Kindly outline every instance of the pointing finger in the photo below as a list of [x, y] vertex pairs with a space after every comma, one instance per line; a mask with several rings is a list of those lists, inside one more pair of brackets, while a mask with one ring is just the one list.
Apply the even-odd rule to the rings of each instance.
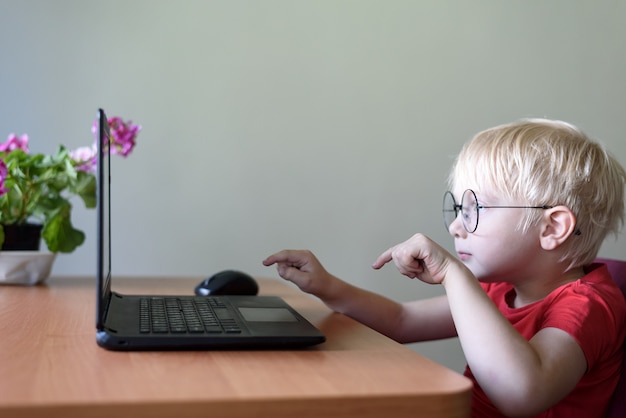
[[383, 267], [384, 265], [392, 260], [392, 249], [388, 249], [379, 256], [373, 264], [372, 267], [375, 269], [379, 269]]

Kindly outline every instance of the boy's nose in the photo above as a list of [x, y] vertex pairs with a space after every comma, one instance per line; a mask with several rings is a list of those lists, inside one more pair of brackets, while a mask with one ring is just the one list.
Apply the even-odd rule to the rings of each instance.
[[461, 217], [462, 216], [460, 211], [458, 215], [455, 219], [450, 225], [449, 229], [449, 233], [454, 237], [456, 238], [457, 237], [464, 238], [466, 237], [468, 233], [463, 224]]

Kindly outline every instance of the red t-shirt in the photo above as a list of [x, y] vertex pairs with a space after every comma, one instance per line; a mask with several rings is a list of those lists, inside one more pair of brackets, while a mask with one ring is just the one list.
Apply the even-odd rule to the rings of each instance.
[[[498, 308], [520, 334], [529, 340], [542, 328], [551, 327], [560, 329], [568, 333], [578, 342], [586, 357], [588, 369], [571, 393], [555, 405], [538, 416], [543, 417], [600, 417], [604, 414], [619, 377], [623, 353], [623, 344], [626, 333], [626, 302], [622, 293], [612, 279], [605, 264], [593, 264], [586, 269], [586, 275], [578, 280], [564, 285], [551, 292], [545, 299], [520, 308], [511, 308], [515, 295], [511, 284], [503, 283], [480, 284]], [[483, 392], [468, 367], [464, 374], [474, 381], [472, 404], [472, 417], [503, 417]]]

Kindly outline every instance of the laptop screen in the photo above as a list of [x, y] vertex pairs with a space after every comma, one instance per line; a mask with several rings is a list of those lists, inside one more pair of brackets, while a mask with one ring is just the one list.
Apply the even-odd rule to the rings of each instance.
[[97, 321], [96, 325], [98, 329], [103, 328], [104, 324], [105, 312], [107, 308], [110, 296], [111, 264], [111, 242], [110, 237], [111, 233], [110, 224], [110, 163], [109, 159], [110, 151], [110, 129], [107, 117], [103, 110], [99, 108], [98, 113], [97, 146], [97, 246], [97, 298], [96, 302], [97, 316]]

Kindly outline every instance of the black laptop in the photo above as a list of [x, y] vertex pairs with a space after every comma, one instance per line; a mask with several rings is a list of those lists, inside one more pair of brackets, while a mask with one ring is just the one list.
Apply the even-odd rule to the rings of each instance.
[[191, 288], [189, 296], [169, 295], [125, 295], [115, 292], [111, 268], [111, 241], [110, 188], [111, 182], [109, 158], [110, 154], [109, 140], [110, 130], [105, 112], [101, 108], [98, 112], [97, 217], [97, 324], [97, 343], [102, 347], [113, 350], [174, 350], [197, 349], [264, 349], [268, 348], [285, 349], [311, 346], [325, 341], [325, 336], [281, 298], [272, 296], [194, 296]]

